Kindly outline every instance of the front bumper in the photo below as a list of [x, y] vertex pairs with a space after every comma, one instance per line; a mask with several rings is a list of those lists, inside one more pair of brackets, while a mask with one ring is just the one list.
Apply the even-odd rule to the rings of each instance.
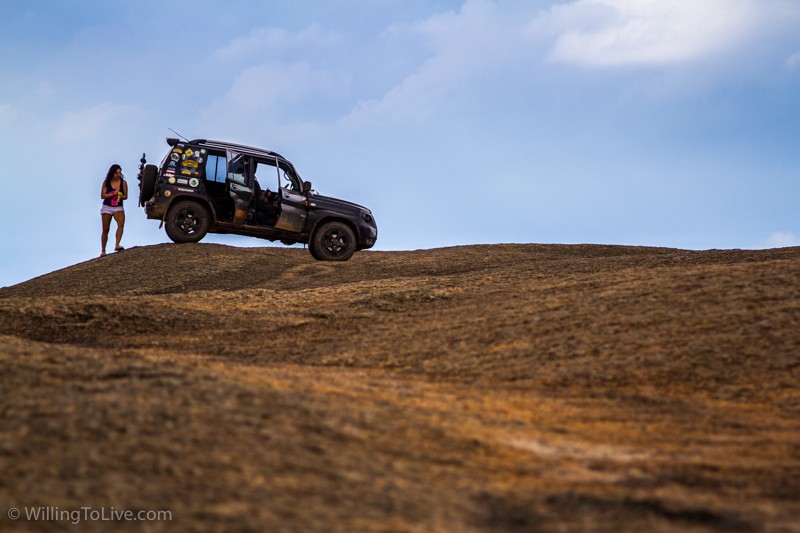
[[374, 222], [371, 224], [362, 224], [360, 228], [359, 234], [360, 238], [359, 247], [361, 249], [368, 249], [373, 247], [377, 240], [377, 227]]

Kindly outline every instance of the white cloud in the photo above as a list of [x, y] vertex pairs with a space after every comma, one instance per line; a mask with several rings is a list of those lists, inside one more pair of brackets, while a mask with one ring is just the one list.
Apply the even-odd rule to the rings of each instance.
[[785, 64], [790, 70], [794, 70], [800, 68], [800, 50], [786, 59]]
[[297, 32], [291, 32], [281, 28], [264, 27], [252, 29], [247, 36], [236, 38], [226, 46], [214, 52], [212, 58], [228, 61], [262, 55], [270, 51], [277, 51], [289, 48], [308, 47], [324, 47], [334, 45], [341, 39], [337, 33], [324, 30], [317, 23]]
[[76, 143], [90, 141], [106, 136], [113, 136], [119, 131], [126, 128], [126, 124], [141, 111], [138, 107], [127, 105], [104, 102], [83, 110], [66, 112], [55, 120], [52, 132], [54, 141], [59, 144]]
[[[391, 26], [386, 33], [395, 42], [406, 40], [426, 43], [431, 53], [417, 68], [380, 97], [362, 100], [344, 122], [361, 125], [390, 120], [424, 120], [442, 106], [468, 92], [473, 81], [483, 87], [489, 79], [506, 80], [508, 84], [520, 83], [521, 76], [533, 81], [545, 61], [575, 64], [588, 67], [652, 66], [675, 65], [739, 52], [755, 38], [784, 32], [800, 19], [800, 2], [789, 0], [575, 0], [544, 9], [532, 3], [510, 3], [492, 0], [466, 0], [459, 10], [440, 13], [414, 24]], [[693, 85], [694, 79], [677, 76], [678, 84]]]
[[764, 29], [767, 21], [788, 9], [786, 3], [779, 0], [578, 0], [569, 4], [556, 6], [533, 22], [533, 30], [545, 30], [558, 36], [549, 54], [550, 60], [594, 67], [666, 65], [699, 59], [736, 48]]
[[410, 41], [422, 39], [428, 44], [432, 54], [415, 71], [381, 97], [360, 102], [344, 121], [350, 124], [361, 124], [389, 120], [422, 120], [449, 96], [466, 90], [471, 79], [490, 76], [509, 68], [518, 68], [532, 53], [525, 42], [526, 29], [523, 21], [515, 18], [515, 14], [488, 0], [466, 0], [458, 12], [450, 11], [434, 15], [420, 22], [409, 25], [396, 25], [388, 29], [394, 40], [403, 35]]
[[236, 77], [232, 86], [222, 100], [222, 104], [240, 112], [254, 111], [259, 112], [275, 109], [277, 105], [293, 104], [307, 99], [312, 96], [326, 95], [334, 97], [347, 89], [347, 79], [328, 71], [315, 69], [305, 61], [289, 64], [276, 63], [257, 66], [246, 69]]
[[[341, 122], [359, 128], [374, 124], [424, 122], [451, 103], [455, 105], [462, 96], [468, 98], [473, 85], [484, 88], [489, 80], [503, 80], [510, 85], [520, 82], [520, 76], [532, 80], [546, 59], [593, 67], [634, 65], [643, 66], [681, 63], [731, 51], [771, 27], [780, 16], [800, 14], [800, 3], [784, 0], [575, 0], [544, 8], [536, 3], [512, 3], [495, 0], [465, 0], [459, 9], [438, 13], [416, 23], [391, 25], [381, 36], [384, 42], [371, 43], [376, 46], [386, 45], [387, 60], [408, 66], [396, 71], [399, 76], [394, 84], [381, 85], [378, 96], [363, 93]], [[352, 78], [324, 62], [326, 48], [349, 45], [344, 36], [314, 24], [295, 32], [273, 27], [259, 27], [214, 52], [216, 59], [247, 60], [258, 65], [242, 71], [228, 91], [205, 110], [204, 119], [226, 114], [252, 119], [252, 113], [275, 117], [289, 110], [286, 106], [343, 100], [363, 73], [354, 73]], [[305, 62], [292, 62], [276, 57], [301, 48], [313, 47]], [[399, 57], [405, 55], [414, 59], [405, 64]]]
[[287, 128], [314, 129], [314, 124], [302, 124], [302, 117], [309, 114], [307, 109], [321, 102], [332, 102], [347, 93], [350, 81], [345, 76], [325, 70], [316, 69], [306, 62], [296, 62], [291, 64], [277, 63], [265, 64], [245, 69], [235, 78], [227, 92], [199, 113], [202, 130], [237, 129], [249, 128], [264, 131], [266, 126], [279, 125], [283, 132]]
[[769, 237], [767, 241], [768, 248], [776, 248], [800, 246], [800, 238], [789, 232], [774, 232]]

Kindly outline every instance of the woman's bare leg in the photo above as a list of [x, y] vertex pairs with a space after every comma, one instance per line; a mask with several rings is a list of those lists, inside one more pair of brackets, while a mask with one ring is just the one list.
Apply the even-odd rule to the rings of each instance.
[[113, 215], [107, 214], [101, 214], [102, 225], [101, 240], [101, 256], [106, 255], [106, 248], [111, 221]]
[[120, 247], [120, 242], [123, 234], [125, 221], [125, 214], [123, 210], [119, 212], [114, 213], [113, 217], [117, 224], [115, 250], [118, 250]]

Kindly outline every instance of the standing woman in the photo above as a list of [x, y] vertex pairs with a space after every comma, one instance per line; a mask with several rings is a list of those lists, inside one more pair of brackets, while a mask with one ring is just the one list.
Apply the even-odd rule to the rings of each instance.
[[102, 228], [101, 241], [101, 256], [106, 256], [106, 248], [112, 217], [117, 223], [115, 251], [119, 251], [124, 249], [120, 244], [124, 228], [125, 216], [123, 202], [128, 196], [128, 189], [127, 184], [123, 177], [120, 165], [114, 163], [109, 169], [101, 189], [101, 197], [103, 200], [103, 204], [101, 208]]

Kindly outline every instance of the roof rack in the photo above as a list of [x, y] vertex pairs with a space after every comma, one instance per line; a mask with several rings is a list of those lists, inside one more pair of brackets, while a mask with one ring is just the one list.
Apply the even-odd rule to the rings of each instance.
[[238, 148], [240, 149], [278, 157], [284, 160], [289, 161], [283, 156], [276, 152], [260, 148], [224, 141], [201, 139], [189, 142], [192, 144], [204, 144], [208, 146], [213, 146], [221, 148]]

